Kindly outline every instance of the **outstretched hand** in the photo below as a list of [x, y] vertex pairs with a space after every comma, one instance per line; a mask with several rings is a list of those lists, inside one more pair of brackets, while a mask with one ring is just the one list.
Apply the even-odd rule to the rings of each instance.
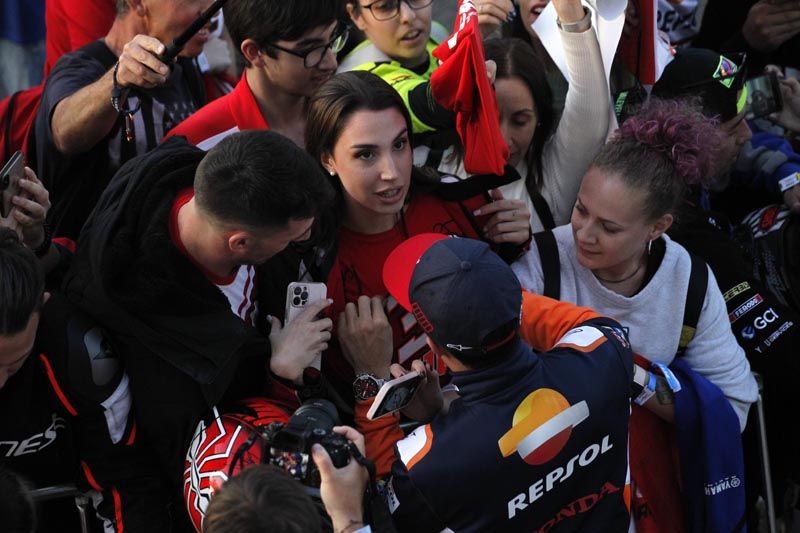
[[358, 298], [356, 303], [351, 302], [347, 304], [344, 311], [339, 316], [337, 326], [337, 333], [343, 353], [356, 374], [363, 373], [370, 373], [381, 378], [387, 377], [393, 353], [393, 339], [392, 330], [387, 317], [383, 308], [383, 300], [379, 297], [368, 297], [363, 295]]
[[509, 243], [523, 246], [529, 239], [531, 234], [530, 221], [530, 213], [524, 201], [513, 199], [505, 199], [500, 189], [492, 189], [489, 194], [494, 201], [481, 207], [472, 214], [476, 216], [482, 216], [491, 215], [483, 230], [484, 236], [496, 244]]
[[[413, 420], [425, 423], [430, 421], [443, 410], [444, 400], [440, 385], [438, 373], [420, 359], [412, 362], [412, 370], [423, 376], [423, 380], [417, 388], [414, 396], [405, 408], [401, 410], [404, 415]], [[390, 369], [392, 378], [398, 378], [409, 372], [399, 364], [393, 364]]]
[[770, 52], [776, 49], [800, 32], [800, 7], [794, 2], [775, 2], [771, 0], [760, 0], [751, 7], [741, 31], [744, 38], [753, 49], [763, 52]]
[[511, 20], [516, 16], [516, 11], [511, 0], [475, 0], [475, 7], [478, 14], [478, 19], [481, 35], [486, 38], [501, 26], [502, 24]]
[[585, 15], [585, 11], [581, 0], [552, 0], [555, 9], [559, 20], [563, 23], [572, 23], [580, 21]]
[[147, 89], [164, 84], [169, 76], [169, 67], [157, 57], [165, 52], [166, 46], [157, 39], [146, 35], [137, 35], [125, 45], [118, 60], [117, 75], [117, 80], [121, 88], [136, 87]]

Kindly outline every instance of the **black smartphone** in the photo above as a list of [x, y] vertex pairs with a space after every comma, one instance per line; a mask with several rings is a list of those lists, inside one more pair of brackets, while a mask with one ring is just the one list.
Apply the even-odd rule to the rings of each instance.
[[747, 106], [748, 110], [746, 116], [748, 120], [767, 116], [781, 111], [783, 107], [783, 102], [780, 84], [777, 74], [773, 72], [768, 73], [751, 79], [746, 80], [747, 94]]
[[13, 207], [12, 198], [20, 193], [19, 181], [24, 177], [25, 160], [22, 151], [16, 151], [0, 171], [0, 193], [2, 197], [0, 204], [0, 216], [7, 219]]

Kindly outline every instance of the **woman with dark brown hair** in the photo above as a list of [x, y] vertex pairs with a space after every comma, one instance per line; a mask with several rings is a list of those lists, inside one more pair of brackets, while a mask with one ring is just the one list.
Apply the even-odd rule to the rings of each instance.
[[[329, 268], [323, 269], [335, 317], [344, 311], [347, 302], [356, 302], [363, 296], [384, 298], [388, 295], [382, 280], [382, 269], [385, 258], [399, 243], [418, 233], [436, 232], [486, 240], [504, 252], [508, 260], [513, 260], [530, 239], [529, 214], [523, 201], [503, 199], [498, 191], [472, 193], [462, 200], [444, 200], [441, 192], [449, 186], [425, 178], [413, 164], [410, 137], [412, 128], [408, 111], [402, 99], [392, 87], [375, 75], [365, 72], [348, 72], [336, 76], [320, 88], [310, 102], [306, 133], [306, 146], [309, 153], [320, 162], [337, 190], [336, 221], [327, 224], [334, 233], [335, 248], [327, 252]], [[444, 370], [426, 346], [424, 333], [411, 316], [390, 299], [385, 305], [394, 334], [394, 361], [406, 364], [423, 357], [443, 374]], [[322, 369], [324, 374], [352, 398], [349, 388], [354, 376], [352, 370], [334, 345], [323, 356]]]

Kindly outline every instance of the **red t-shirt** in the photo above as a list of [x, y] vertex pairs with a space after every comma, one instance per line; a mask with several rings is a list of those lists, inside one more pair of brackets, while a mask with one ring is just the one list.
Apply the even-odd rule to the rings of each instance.
[[[359, 296], [389, 296], [382, 278], [382, 271], [385, 260], [393, 249], [406, 239], [414, 235], [431, 232], [456, 235], [471, 238], [480, 238], [480, 229], [489, 217], [474, 217], [471, 212], [488, 202], [483, 196], [471, 198], [463, 203], [444, 201], [432, 195], [419, 194], [413, 197], [404, 215], [404, 220], [386, 232], [368, 235], [341, 228], [339, 232], [338, 254], [327, 279], [328, 295], [334, 302], [331, 308], [331, 315], [335, 323], [347, 302], [356, 302]], [[402, 308], [392, 297], [387, 300], [387, 315], [393, 330], [394, 346], [393, 362], [399, 362], [408, 368], [415, 359], [423, 359], [443, 375], [447, 369], [429, 349], [426, 343], [426, 336], [411, 313]], [[323, 372], [331, 382], [339, 388], [351, 386], [354, 376], [353, 370], [344, 358], [334, 334], [334, 339], [322, 358]]]
[[46, 31], [46, 48], [45, 75], [46, 77], [61, 56], [79, 48], [106, 35], [110, 29], [116, 16], [115, 0], [47, 0], [45, 13]]
[[203, 150], [209, 150], [226, 137], [240, 131], [258, 129], [269, 129], [269, 125], [263, 117], [253, 94], [247, 82], [246, 74], [243, 74], [240, 80], [232, 92], [206, 105], [175, 127], [165, 136], [165, 140], [173, 136], [184, 136], [192, 144]]

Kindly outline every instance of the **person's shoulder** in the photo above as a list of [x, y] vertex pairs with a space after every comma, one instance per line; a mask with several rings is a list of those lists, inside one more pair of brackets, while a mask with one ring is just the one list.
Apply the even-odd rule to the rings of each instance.
[[658, 270], [682, 271], [689, 272], [691, 268], [692, 260], [692, 256], [686, 248], [671, 238], [665, 233], [660, 237], [664, 240], [665, 248], [664, 256]]
[[89, 43], [77, 49], [63, 55], [57, 62], [51, 75], [57, 71], [66, 68], [99, 68], [105, 70], [107, 64], [113, 65], [116, 58], [114, 54], [102, 40], [97, 40]]
[[57, 393], [78, 410], [86, 404], [96, 405], [102, 402], [112, 394], [119, 385], [124, 372], [122, 363], [111, 347], [111, 341], [107, 333], [95, 322], [67, 301], [62, 295], [54, 293], [43, 307], [39, 329], [37, 333], [37, 348], [54, 385], [58, 385]]
[[344, 57], [339, 61], [337, 72], [345, 72], [355, 70], [371, 70], [377, 65], [393, 63], [391, 58], [380, 50], [370, 41], [365, 39], [355, 47]]

